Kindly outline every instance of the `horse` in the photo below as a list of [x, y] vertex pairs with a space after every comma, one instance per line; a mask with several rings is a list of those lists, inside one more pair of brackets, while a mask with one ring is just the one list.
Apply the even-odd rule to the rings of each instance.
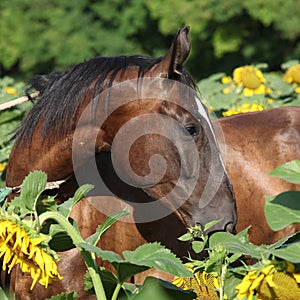
[[269, 176], [269, 173], [279, 166], [289, 161], [300, 159], [300, 107], [294, 106], [285, 106], [257, 112], [247, 113], [215, 120], [221, 128], [222, 139], [218, 139], [220, 147], [224, 156], [227, 171], [230, 179], [233, 185], [234, 192], [236, 199], [238, 215], [237, 232], [251, 226], [249, 230], [249, 240], [253, 243], [258, 245], [275, 243], [280, 239], [288, 236], [300, 231], [300, 226], [295, 224], [289, 226], [279, 231], [275, 232], [271, 230], [267, 223], [264, 211], [265, 201], [265, 196], [275, 196], [283, 192], [293, 190], [300, 190], [300, 186], [285, 181], [281, 179]]
[[[79, 64], [64, 72], [36, 76], [31, 84], [41, 95], [16, 132], [14, 145], [10, 155], [7, 171], [6, 184], [14, 190], [12, 197], [16, 196], [24, 178], [34, 169], [46, 172], [49, 183], [63, 182], [56, 191], [58, 203], [72, 196], [78, 185], [89, 182], [96, 188], [74, 207], [71, 216], [77, 223], [84, 238], [91, 235], [108, 214], [121, 209], [124, 205], [130, 208], [132, 214], [112, 226], [109, 232], [101, 240], [99, 246], [103, 249], [112, 250], [120, 254], [125, 250], [132, 250], [146, 242], [159, 241], [181, 258], [188, 255], [190, 244], [180, 242], [177, 238], [185, 232], [187, 227], [197, 225], [202, 226], [211, 220], [220, 220], [207, 232], [222, 231], [234, 232], [237, 219], [236, 204], [231, 183], [227, 173], [213, 127], [206, 109], [199, 99], [193, 79], [183, 65], [190, 51], [189, 26], [177, 31], [168, 52], [161, 58], [137, 56], [97, 57]], [[22, 274], [16, 266], [11, 272], [10, 289], [21, 300], [44, 299], [64, 291], [77, 291], [81, 299], [89, 299], [88, 293], [83, 290], [83, 279], [86, 268], [76, 248], [60, 253], [58, 267], [63, 279], [52, 283], [47, 289], [38, 284], [30, 291], [31, 279], [28, 274]], [[141, 282], [146, 274], [134, 278], [136, 283]], [[102, 265], [109, 268], [105, 262], [98, 261]]]

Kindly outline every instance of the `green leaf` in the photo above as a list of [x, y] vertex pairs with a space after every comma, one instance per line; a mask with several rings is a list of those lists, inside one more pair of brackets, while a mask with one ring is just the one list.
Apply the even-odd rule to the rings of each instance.
[[[147, 277], [142, 286], [139, 287], [139, 288], [133, 296], [129, 297], [130, 300], [151, 300], [155, 299], [164, 300], [172, 300], [176, 299], [185, 300], [189, 300], [196, 299], [196, 294], [190, 290], [183, 290], [168, 282], [152, 277]], [[121, 300], [129, 299], [125, 297], [120, 299]]]
[[241, 253], [252, 256], [254, 258], [260, 259], [263, 255], [268, 258], [271, 252], [265, 245], [258, 246], [251, 243], [248, 239], [248, 228], [247, 228], [235, 235], [227, 232], [217, 232], [212, 234], [209, 240], [209, 248], [215, 248], [220, 245], [224, 248], [230, 253], [234, 254], [237, 253]]
[[78, 299], [78, 297], [79, 297], [77, 292], [75, 291], [71, 292], [66, 292], [50, 297], [52, 298], [48, 298], [45, 300], [69, 300]]
[[229, 272], [227, 272], [224, 283], [224, 293], [228, 298], [229, 299], [236, 299], [236, 286], [240, 283], [242, 279], [236, 276]]
[[188, 232], [182, 235], [182, 236], [178, 238], [178, 240], [183, 241], [188, 241], [192, 239], [193, 237], [192, 233]]
[[95, 245], [98, 243], [100, 239], [106, 232], [110, 227], [123, 217], [130, 214], [129, 208], [127, 207], [126, 207], [121, 211], [119, 211], [112, 214], [103, 221], [101, 225], [98, 226], [96, 232], [92, 235], [87, 238], [86, 241], [87, 242], [93, 245]]
[[215, 220], [211, 221], [206, 224], [205, 225], [203, 230], [204, 232], [209, 229], [213, 227], [215, 225], [221, 221], [221, 219], [217, 220]]
[[55, 199], [56, 196], [46, 196], [44, 197], [40, 197], [38, 201], [37, 200], [36, 210], [38, 214], [39, 215], [47, 211], [57, 211], [57, 205]]
[[212, 251], [210, 254], [209, 258], [206, 263], [205, 267], [205, 271], [208, 273], [215, 273], [219, 275], [217, 276], [220, 276], [222, 267], [224, 263], [225, 257], [225, 250], [221, 251]]
[[214, 81], [221, 80], [222, 77], [226, 76], [226, 73], [222, 72], [218, 72], [220, 73], [216, 73], [209, 76], [209, 79]]
[[112, 251], [104, 250], [100, 248], [90, 244], [84, 242], [76, 244], [76, 245], [85, 250], [89, 252], [93, 252], [94, 253], [103, 260], [107, 261], [111, 263], [121, 263], [125, 261], [116, 253]]
[[37, 199], [45, 189], [47, 180], [47, 174], [41, 171], [35, 171], [30, 173], [29, 174], [24, 180], [22, 184], [21, 193], [20, 197], [21, 197], [26, 207], [30, 210], [34, 210], [35, 208], [34, 206]]
[[[106, 270], [102, 267], [100, 267], [97, 269], [104, 287], [107, 298], [107, 299], [111, 299], [111, 298], [116, 287], [118, 283], [118, 281], [117, 277], [113, 273]], [[95, 295], [94, 286], [94, 285], [89, 272], [87, 271], [84, 277], [85, 290], [90, 292], [88, 293], [90, 293]]]
[[196, 252], [194, 253], [198, 253], [202, 252], [205, 246], [205, 243], [201, 241], [193, 241], [192, 244], [192, 249]]
[[7, 211], [10, 213], [14, 213], [18, 214], [21, 218], [25, 218], [28, 214], [32, 213], [32, 209], [29, 209], [27, 208], [25, 203], [21, 197], [16, 197], [10, 202], [10, 206], [9, 206]]
[[131, 263], [135, 265], [139, 265], [144, 266], [153, 267], [157, 269], [179, 277], [191, 277], [194, 275], [189, 271], [186, 268], [182, 263], [179, 258], [178, 258], [168, 249], [156, 242], [155, 243], [151, 243], [140, 246], [134, 251], [124, 251], [123, 255], [126, 261]]
[[84, 184], [77, 189], [73, 197], [64, 202], [58, 206], [58, 209], [61, 214], [67, 218], [69, 218], [71, 211], [74, 205], [80, 201], [81, 199], [85, 197], [88, 192], [94, 188], [94, 186], [90, 184]]
[[135, 265], [131, 263], [126, 262], [122, 262], [120, 263], [112, 263], [117, 273], [119, 282], [125, 282], [125, 281], [133, 276], [149, 269], [149, 267], [147, 266]]
[[288, 162], [274, 169], [269, 175], [278, 177], [292, 183], [296, 184], [300, 184], [300, 160], [294, 160], [289, 162]]
[[269, 225], [272, 230], [276, 231], [281, 229], [291, 224], [300, 223], [300, 200], [299, 202], [300, 195], [300, 191], [289, 191], [280, 194], [271, 201], [266, 201], [265, 208], [265, 214]]
[[3, 289], [0, 287], [0, 299], [3, 300], [10, 300], [7, 296]]
[[272, 252], [275, 256], [285, 260], [289, 261], [293, 263], [300, 263], [300, 243], [298, 242], [296, 243], [290, 244], [285, 247], [281, 248], [282, 249], [277, 249]]
[[75, 247], [71, 238], [67, 232], [63, 229], [61, 225], [57, 224], [52, 224], [50, 227], [49, 235], [52, 237], [49, 243], [50, 248], [54, 250], [55, 251], [66, 251], [71, 249]]
[[4, 187], [6, 188], [0, 188], [0, 205], [1, 207], [2, 203], [11, 192], [12, 190], [12, 188]]
[[81, 186], [76, 190], [76, 191], [73, 198], [70, 199], [73, 199], [73, 205], [74, 205], [78, 202], [83, 198], [87, 196], [85, 195], [94, 188], [94, 186], [90, 184], [85, 184]]
[[299, 63], [299, 61], [297, 60], [292, 60], [288, 61], [284, 63], [281, 64], [281, 68], [284, 70], [285, 70]]

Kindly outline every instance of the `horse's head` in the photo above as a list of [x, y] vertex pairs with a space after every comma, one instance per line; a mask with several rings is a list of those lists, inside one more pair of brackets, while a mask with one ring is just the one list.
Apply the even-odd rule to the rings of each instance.
[[[146, 203], [140, 203], [135, 209], [140, 211], [138, 222], [149, 221], [163, 217], [172, 212], [176, 213], [182, 222], [187, 226], [198, 224], [203, 225], [210, 221], [220, 219], [219, 223], [211, 229], [233, 231], [237, 220], [235, 200], [230, 181], [225, 170], [212, 126], [205, 108], [198, 98], [191, 77], [182, 65], [188, 55], [190, 48], [190, 43], [188, 37], [189, 27], [178, 31], [169, 51], [162, 59], [152, 60], [143, 75], [137, 66], [129, 65], [126, 70], [116, 72], [108, 88], [103, 90], [100, 96], [96, 97], [94, 103], [90, 103], [87, 116], [82, 115], [78, 124], [85, 124], [91, 112], [95, 114], [98, 124], [97, 133], [92, 140], [96, 147], [96, 151], [111, 151], [115, 170], [122, 180], [133, 186], [142, 188], [154, 201]], [[75, 132], [75, 143], [85, 145], [87, 140], [91, 141], [85, 130], [80, 131], [80, 125]], [[74, 157], [73, 162], [78, 163], [80, 156], [94, 150], [83, 147]], [[143, 57], [136, 57], [137, 60], [148, 60]]]

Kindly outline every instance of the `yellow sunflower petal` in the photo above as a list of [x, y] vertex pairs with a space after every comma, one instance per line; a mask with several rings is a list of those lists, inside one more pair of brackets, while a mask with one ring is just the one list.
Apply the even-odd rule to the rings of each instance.
[[44, 241], [46, 237], [40, 237], [38, 238], [31, 238], [31, 243], [33, 246], [37, 246], [38, 245], [43, 241]]
[[270, 272], [271, 271], [276, 267], [272, 264], [270, 265], [269, 265], [264, 268], [263, 268], [261, 272], [266, 275], [268, 275]]
[[29, 273], [33, 279], [31, 290], [37, 281], [46, 286], [54, 279], [62, 279], [62, 277], [59, 273], [55, 262], [51, 255], [45, 252], [44, 249], [39, 247], [40, 243], [46, 238], [43, 236], [35, 238], [30, 238], [24, 228], [9, 220], [0, 220], [0, 259], [2, 256], [3, 262], [2, 267], [5, 271], [8, 265], [8, 272], [18, 263], [22, 272]]
[[293, 273], [293, 277], [294, 277], [297, 283], [300, 283], [300, 273]]
[[246, 87], [243, 89], [243, 95], [248, 97], [249, 96], [253, 96], [254, 94], [254, 93], [253, 89], [250, 89]]
[[277, 285], [274, 283], [273, 278], [273, 274], [269, 274], [266, 276], [266, 280], [268, 284], [271, 288], [277, 288]]
[[225, 76], [221, 78], [221, 82], [224, 84], [227, 84], [231, 82], [232, 81], [232, 77], [230, 76]]
[[173, 284], [180, 288], [184, 288], [185, 284], [185, 283], [184, 279], [180, 277], [176, 277], [172, 282]]
[[260, 274], [252, 283], [250, 287], [250, 291], [255, 291], [259, 286], [263, 280], [265, 276], [264, 274]]
[[248, 293], [248, 292], [253, 281], [248, 278], [249, 277], [244, 277], [241, 283], [236, 286], [236, 290], [237, 290], [239, 294], [243, 294]]
[[9, 86], [8, 85], [5, 89], [5, 91], [9, 94], [14, 95], [12, 96], [17, 96], [17, 91], [13, 88]]

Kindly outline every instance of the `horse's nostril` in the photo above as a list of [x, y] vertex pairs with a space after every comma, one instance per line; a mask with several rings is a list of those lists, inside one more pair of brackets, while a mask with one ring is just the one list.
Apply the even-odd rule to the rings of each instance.
[[228, 222], [225, 226], [225, 228], [224, 228], [226, 232], [235, 233], [236, 233], [236, 231], [235, 224], [232, 222]]

